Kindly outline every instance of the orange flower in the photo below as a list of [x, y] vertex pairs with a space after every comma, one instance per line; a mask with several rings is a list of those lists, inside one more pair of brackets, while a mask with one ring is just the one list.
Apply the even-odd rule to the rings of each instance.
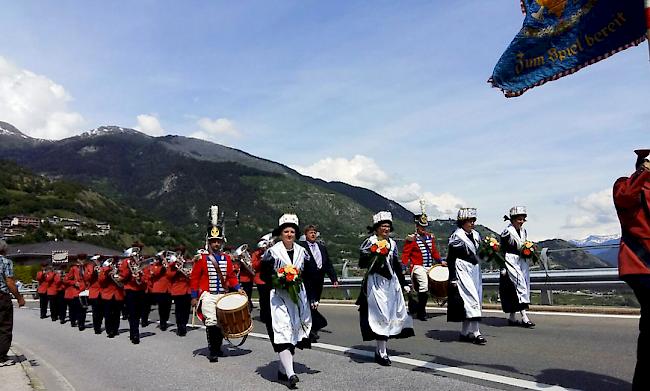
[[285, 277], [288, 282], [290, 282], [294, 280], [295, 276], [294, 274], [287, 274]]
[[282, 267], [278, 270], [278, 273], [284, 274], [285, 273], [285, 269], [286, 268]]
[[388, 248], [384, 247], [382, 248], [381, 248], [379, 252], [380, 252], [381, 255], [387, 255], [389, 252]]
[[374, 244], [370, 247], [370, 251], [373, 252], [377, 252], [378, 248], [379, 247], [375, 244]]
[[524, 256], [528, 256], [531, 255], [531, 251], [530, 250], [526, 248], [526, 250], [525, 248], [522, 252]]

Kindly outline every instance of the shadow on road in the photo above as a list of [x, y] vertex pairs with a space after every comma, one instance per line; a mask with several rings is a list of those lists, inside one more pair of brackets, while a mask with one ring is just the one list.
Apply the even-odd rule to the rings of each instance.
[[553, 368], [543, 370], [540, 374], [535, 377], [537, 381], [548, 384], [558, 384], [564, 387], [573, 388], [588, 391], [602, 391], [600, 390], [615, 391], [630, 390], [632, 387], [631, 383], [624, 380], [604, 375], [584, 371]]
[[459, 331], [455, 330], [441, 330], [431, 329], [426, 332], [425, 335], [428, 338], [434, 339], [439, 341], [448, 343], [449, 342], [459, 342]]
[[[345, 353], [345, 355], [353, 361], [357, 363], [374, 363], [374, 357], [370, 357], [362, 356], [355, 354]], [[403, 351], [397, 351], [389, 347], [391, 342], [389, 339], [387, 352], [389, 356], [407, 356], [411, 353]], [[366, 351], [374, 354], [375, 350], [375, 346], [363, 345], [355, 345], [350, 348], [355, 349]]]
[[[267, 365], [258, 367], [255, 372], [259, 375], [264, 379], [270, 382], [274, 383], [285, 384], [284, 382], [278, 380], [278, 368], [279, 362], [275, 360], [268, 363]], [[294, 370], [296, 374], [316, 374], [322, 371], [312, 369], [305, 365], [294, 361]]]

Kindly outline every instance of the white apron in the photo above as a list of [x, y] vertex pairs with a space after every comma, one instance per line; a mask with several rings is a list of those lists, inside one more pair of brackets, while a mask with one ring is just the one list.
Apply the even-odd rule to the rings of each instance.
[[[519, 303], [530, 304], [530, 274], [529, 265], [526, 259], [516, 254], [505, 253], [506, 269], [509, 277], [515, 287], [518, 300]], [[518, 250], [522, 248], [523, 242], [527, 240], [527, 232], [522, 226], [521, 231], [521, 237], [517, 232], [517, 231], [510, 223], [504, 231], [502, 235], [509, 233], [511, 244], [514, 244]]]
[[[455, 263], [458, 291], [464, 303], [464, 307], [467, 318], [473, 318], [482, 317], [482, 275], [479, 262], [475, 265], [458, 257]], [[478, 249], [476, 243], [480, 243], [480, 235], [474, 229], [472, 233], [475, 243], [468, 238], [463, 229], [459, 227], [452, 235], [449, 240], [450, 245], [465, 245], [472, 253], [476, 254]]]
[[[391, 250], [386, 260], [391, 271], [391, 279], [387, 279], [375, 273], [369, 275], [367, 281], [368, 323], [373, 332], [378, 335], [389, 336], [401, 334], [403, 328], [413, 328], [413, 321], [407, 310], [405, 302], [402, 293], [402, 289], [398, 279], [392, 267], [392, 259], [397, 256], [397, 247], [394, 240], [389, 239]], [[377, 241], [376, 234], [368, 238], [371, 244]]]
[[[287, 343], [295, 345], [300, 341], [308, 337], [311, 329], [312, 323], [310, 307], [303, 284], [298, 296], [299, 305], [297, 305], [293, 302], [286, 290], [274, 288], [270, 290], [270, 305], [273, 333], [273, 342], [276, 344], [285, 344]], [[304, 261], [307, 254], [304, 248], [296, 244], [294, 246], [293, 260], [290, 260], [283, 243], [279, 242], [268, 250], [274, 261], [274, 271], [286, 265], [292, 265], [302, 273], [304, 266]]]

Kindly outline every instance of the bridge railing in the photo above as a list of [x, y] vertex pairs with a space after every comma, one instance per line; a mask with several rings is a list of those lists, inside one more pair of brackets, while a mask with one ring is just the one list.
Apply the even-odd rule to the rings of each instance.
[[[619, 279], [618, 269], [613, 267], [609, 268], [574, 269], [549, 270], [553, 253], [580, 251], [586, 252], [603, 249], [618, 248], [618, 244], [614, 245], [600, 245], [554, 249], [543, 248], [540, 257], [542, 265], [534, 266], [530, 272], [531, 290], [538, 290], [541, 294], [541, 305], [553, 305], [553, 291], [566, 290], [573, 291], [583, 289], [614, 289], [625, 287], [625, 282]], [[340, 287], [346, 290], [345, 298], [351, 298], [351, 289], [361, 288], [362, 277], [347, 277], [349, 261], [345, 259], [341, 278], [339, 279]], [[482, 273], [484, 287], [499, 287], [500, 271], [488, 271]], [[331, 287], [331, 282], [326, 278], [324, 287]], [[410, 275], [405, 277], [410, 281]]]

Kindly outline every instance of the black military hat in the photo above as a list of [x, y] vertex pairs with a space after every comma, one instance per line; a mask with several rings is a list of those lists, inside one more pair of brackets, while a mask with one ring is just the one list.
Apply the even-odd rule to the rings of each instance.
[[420, 226], [425, 227], [429, 226], [429, 222], [428, 217], [425, 212], [420, 214], [415, 214], [414, 217], [414, 223]]

